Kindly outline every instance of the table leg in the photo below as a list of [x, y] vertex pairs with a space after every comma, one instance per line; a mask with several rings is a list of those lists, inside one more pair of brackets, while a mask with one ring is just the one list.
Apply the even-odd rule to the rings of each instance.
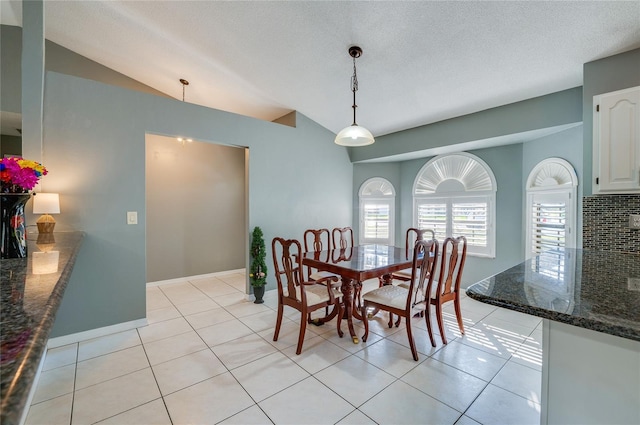
[[342, 281], [341, 290], [343, 294], [343, 298], [345, 306], [346, 316], [350, 335], [351, 335], [353, 343], [355, 344], [359, 343], [359, 339], [356, 335], [353, 325], [353, 280], [349, 278], [342, 277]]
[[352, 315], [358, 320], [363, 321], [363, 318], [360, 311], [360, 300], [362, 285], [362, 283], [358, 281], [353, 284], [354, 289], [353, 302], [352, 311]]

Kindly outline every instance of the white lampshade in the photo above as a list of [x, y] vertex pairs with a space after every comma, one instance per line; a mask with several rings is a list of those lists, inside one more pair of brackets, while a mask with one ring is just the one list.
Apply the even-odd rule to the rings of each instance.
[[335, 139], [335, 143], [342, 146], [353, 147], [357, 147], [369, 145], [374, 143], [374, 138], [370, 131], [363, 127], [356, 125], [352, 125], [345, 128], [338, 133]]
[[59, 194], [57, 193], [37, 193], [33, 199], [33, 214], [60, 214]]

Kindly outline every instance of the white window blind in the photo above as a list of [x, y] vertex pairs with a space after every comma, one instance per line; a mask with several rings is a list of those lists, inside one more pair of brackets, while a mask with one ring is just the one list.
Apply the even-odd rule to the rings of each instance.
[[366, 202], [363, 207], [364, 233], [364, 238], [374, 240], [389, 239], [390, 223], [390, 207], [389, 203], [382, 203]]
[[442, 241], [447, 237], [466, 236], [469, 252], [479, 255], [491, 255], [490, 236], [491, 229], [490, 212], [490, 202], [489, 197], [476, 196], [472, 197], [430, 198], [416, 200], [417, 226], [422, 229], [434, 229], [436, 239]]
[[394, 245], [395, 241], [394, 228], [395, 216], [395, 191], [392, 184], [386, 179], [379, 177], [374, 177], [364, 182], [360, 188], [359, 193], [359, 228], [358, 237], [359, 243], [364, 244]]
[[417, 207], [417, 227], [420, 229], [432, 229], [435, 233], [435, 238], [440, 241], [443, 241], [447, 235], [447, 202], [420, 202]]
[[561, 201], [541, 200], [534, 197], [531, 209], [531, 229], [531, 254], [538, 254], [547, 250], [558, 251], [563, 251], [566, 244], [567, 231], [566, 224], [566, 218], [567, 206], [565, 202]]
[[464, 235], [467, 239], [467, 243], [471, 246], [487, 247], [488, 223], [488, 206], [486, 202], [453, 202], [452, 207], [452, 235]]

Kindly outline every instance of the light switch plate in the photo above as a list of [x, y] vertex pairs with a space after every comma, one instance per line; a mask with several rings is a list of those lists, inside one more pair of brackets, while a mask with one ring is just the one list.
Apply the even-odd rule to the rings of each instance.
[[640, 214], [631, 214], [629, 217], [629, 227], [632, 229], [640, 229]]
[[136, 224], [138, 223], [137, 218], [137, 212], [135, 211], [129, 211], [131, 212], [127, 212], [127, 224], [132, 225]]

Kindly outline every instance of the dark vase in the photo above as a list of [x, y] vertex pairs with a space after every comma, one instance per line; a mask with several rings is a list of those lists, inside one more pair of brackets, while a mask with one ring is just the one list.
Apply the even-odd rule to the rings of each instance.
[[28, 193], [1, 193], [1, 246], [0, 251], [2, 259], [19, 258], [27, 257], [26, 229], [25, 216], [24, 211], [26, 202], [30, 199], [31, 195]]
[[253, 294], [254, 292], [255, 299], [254, 303], [259, 304], [264, 303], [263, 297], [265, 292], [265, 287], [264, 285], [262, 286], [253, 286]]

